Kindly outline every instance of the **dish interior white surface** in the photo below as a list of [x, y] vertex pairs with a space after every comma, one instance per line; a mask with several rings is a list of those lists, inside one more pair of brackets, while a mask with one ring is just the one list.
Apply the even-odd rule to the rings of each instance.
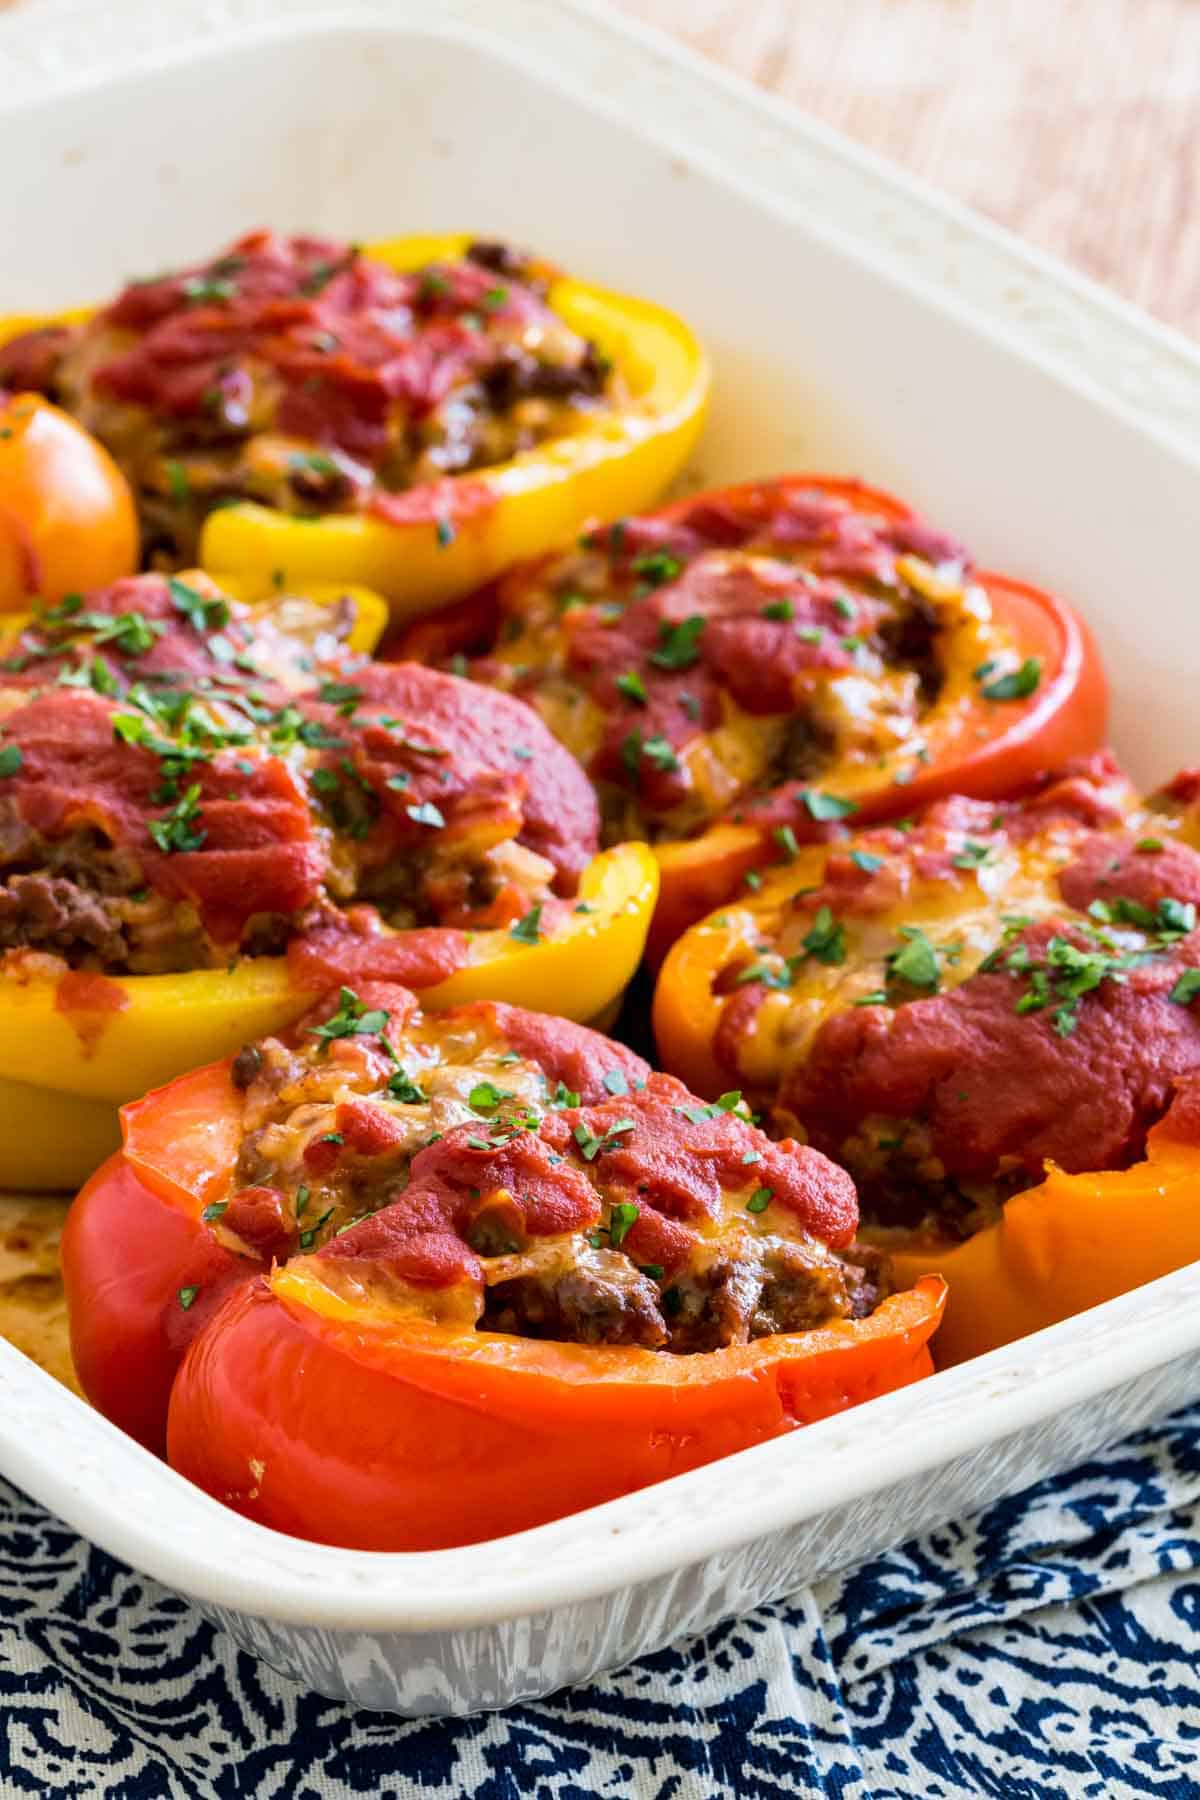
[[[91, 6], [44, 0], [40, 18], [0, 20], [4, 241], [21, 248], [0, 271], [0, 310], [37, 310], [101, 297], [124, 277], [205, 253], [257, 222], [371, 239], [409, 230], [465, 228], [530, 244], [591, 278], [676, 305], [708, 339], [717, 371], [714, 416], [691, 479], [707, 483], [806, 467], [857, 475], [909, 497], [1005, 572], [1054, 587], [1079, 604], [1098, 635], [1114, 679], [1116, 743], [1141, 778], [1153, 781], [1200, 754], [1191, 671], [1198, 643], [1193, 586], [1200, 557], [1200, 357], [1189, 345], [835, 139], [649, 37], [557, 0], [453, 0], [431, 21], [420, 4], [316, 6], [306, 0], [178, 1], [169, 9], [134, 0], [108, 14], [99, 45]], [[1193, 1268], [1038, 1337], [858, 1411], [594, 1511], [494, 1544], [435, 1554], [381, 1557], [304, 1545], [246, 1523], [189, 1487], [1, 1344], [0, 1469], [100, 1544], [191, 1594], [260, 1655], [322, 1689], [408, 1712], [467, 1711], [576, 1680], [785, 1590], [1066, 1463], [1193, 1391], [1200, 1343], [1200, 1270]]]

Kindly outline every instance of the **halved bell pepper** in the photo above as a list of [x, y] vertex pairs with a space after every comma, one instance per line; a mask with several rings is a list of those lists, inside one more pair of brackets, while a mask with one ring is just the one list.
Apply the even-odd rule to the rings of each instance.
[[[661, 306], [561, 276], [550, 283], [547, 303], [573, 330], [595, 342], [614, 365], [630, 398], [623, 406], [582, 415], [577, 428], [494, 466], [420, 485], [391, 499], [387, 521], [365, 512], [298, 518], [274, 508], [248, 503], [225, 506], [208, 515], [201, 541], [201, 561], [220, 580], [230, 569], [267, 579], [277, 570], [288, 585], [344, 580], [372, 586], [387, 596], [397, 622], [463, 594], [511, 564], [569, 539], [589, 517], [609, 518], [649, 504], [681, 469], [701, 430], [708, 401], [709, 369], [703, 348], [683, 321]], [[371, 256], [403, 272], [461, 257], [471, 240], [466, 233], [401, 237], [367, 247]], [[0, 343], [51, 319], [0, 319]]]
[[[1021, 659], [1034, 658], [1041, 667], [1039, 684], [1029, 697], [995, 704], [982, 697], [975, 642], [966, 632], [948, 644], [943, 687], [924, 731], [925, 756], [899, 773], [883, 759], [883, 768], [831, 769], [816, 782], [822, 793], [853, 804], [855, 825], [911, 812], [951, 791], [994, 799], [1018, 792], [1039, 774], [1103, 743], [1107, 720], [1107, 684], [1096, 647], [1080, 615], [1056, 596], [1001, 574], [973, 570], [971, 580], [985, 592], [998, 632], [1008, 636]], [[689, 925], [736, 893], [748, 872], [773, 859], [775, 819], [757, 825], [747, 821], [717, 823], [695, 838], [657, 846], [662, 887], [649, 942], [649, 954], [655, 965]], [[859, 483], [806, 475], [786, 478], [786, 487], [814, 488], [900, 520], [915, 516], [905, 502]]]
[[138, 564], [139, 531], [133, 496], [126, 479], [105, 448], [71, 417], [36, 393], [0, 394], [0, 613], [28, 607], [39, 596], [47, 605], [74, 591], [99, 587], [133, 572]]
[[[981, 805], [955, 797], [918, 818], [907, 833], [881, 827], [843, 843], [805, 847], [746, 900], [728, 903], [674, 943], [659, 977], [653, 1011], [663, 1064], [706, 1096], [738, 1083], [781, 1131], [805, 1128], [826, 1154], [841, 1155], [859, 1178], [863, 1238], [886, 1251], [902, 1284], [934, 1270], [948, 1281], [949, 1301], [935, 1356], [940, 1366], [955, 1363], [1058, 1321], [1200, 1257], [1200, 1078], [1196, 1074], [1196, 914], [1200, 867], [1195, 851], [1194, 774], [1145, 803], [1106, 756], [1018, 803]], [[1121, 1018], [1096, 1009], [1132, 993], [1144, 994], [1144, 1011]], [[871, 1216], [873, 1181], [887, 1219], [903, 1218], [906, 1198], [921, 1222], [901, 1225]], [[1105, 1150], [1096, 1141], [1127, 1104], [1130, 1119]], [[1154, 1118], [1140, 1161], [1121, 1167], [1128, 1145], [1139, 1151], [1144, 1117]], [[1057, 1166], [1050, 1143], [1074, 1169]]]
[[[164, 1448], [173, 1466], [238, 1510], [274, 1527], [322, 1541], [375, 1549], [422, 1550], [502, 1535], [605, 1500], [781, 1434], [924, 1377], [945, 1293], [936, 1276], [883, 1300], [871, 1314], [691, 1355], [611, 1343], [560, 1342], [474, 1326], [461, 1301], [459, 1277], [403, 1276], [384, 1212], [338, 1230], [317, 1253], [237, 1255], [220, 1239], [234, 1206], [244, 1098], [227, 1063], [196, 1071], [124, 1110], [125, 1148], [93, 1176], [71, 1209], [62, 1247], [75, 1362], [86, 1394], [106, 1415], [155, 1450]], [[629, 1091], [613, 1103], [603, 1063], [624, 1056], [636, 1087], [638, 1059], [610, 1044], [589, 1079], [609, 1105], [638, 1111]], [[488, 1201], [513, 1209], [513, 1193], [490, 1187], [489, 1144], [469, 1137]], [[362, 1263], [328, 1254], [364, 1228], [382, 1235]], [[542, 1225], [547, 1252], [565, 1253], [572, 1214]], [[673, 1205], [688, 1205], [686, 1162], [672, 1163]], [[562, 1200], [576, 1192], [577, 1165], [557, 1156]], [[416, 1244], [444, 1241], [447, 1228], [424, 1214]], [[579, 1126], [590, 1168], [609, 1145]], [[507, 1128], [492, 1127], [496, 1155], [515, 1156]], [[713, 1178], [707, 1165], [696, 1177], [695, 1207]]]
[[1051, 1166], [1043, 1182], [1008, 1199], [999, 1220], [964, 1241], [905, 1245], [886, 1231], [871, 1235], [890, 1252], [901, 1286], [935, 1270], [948, 1282], [948, 1306], [935, 1351], [938, 1366], [949, 1366], [1062, 1320], [1193, 1262], [1200, 1253], [1200, 1083], [1183, 1086], [1171, 1108], [1148, 1135], [1145, 1159], [1126, 1169], [1070, 1174]]
[[[61, 981], [9, 973], [0, 984], [0, 1112], [28, 1107], [21, 1133], [0, 1138], [0, 1185], [63, 1188], [79, 1184], [116, 1139], [115, 1108], [187, 1069], [232, 1053], [246, 1040], [281, 1030], [300, 1016], [334, 977], [318, 968], [306, 977], [285, 957], [240, 958], [230, 969], [122, 977], [71, 975]], [[597, 855], [582, 873], [575, 905], [554, 933], [534, 943], [518, 942], [506, 929], [474, 933], [465, 966], [421, 989], [422, 1004], [434, 1010], [483, 998], [508, 1001], [582, 1021], [597, 1018], [619, 996], [638, 966], [657, 891], [657, 868], [647, 847], [632, 842]]]
[[687, 926], [734, 893], [749, 870], [777, 858], [780, 844], [827, 835], [824, 822], [852, 814], [858, 823], [903, 814], [950, 790], [991, 797], [1018, 792], [1042, 771], [1103, 742], [1107, 693], [1098, 655], [1080, 618], [1060, 599], [1007, 577], [971, 569], [960, 546], [926, 526], [902, 502], [858, 482], [799, 473], [698, 494], [587, 535], [577, 550], [526, 567], [391, 641], [383, 654], [437, 661], [467, 653], [467, 672], [532, 702], [596, 780], [611, 831], [650, 838], [660, 863], [662, 888], [648, 947], [654, 964]]

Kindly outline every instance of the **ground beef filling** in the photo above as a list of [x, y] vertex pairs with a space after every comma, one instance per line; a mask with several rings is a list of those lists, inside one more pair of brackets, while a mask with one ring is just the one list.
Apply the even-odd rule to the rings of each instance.
[[338, 1002], [338, 1010], [294, 1049], [270, 1039], [242, 1050], [233, 1075], [247, 1102], [236, 1190], [216, 1228], [234, 1248], [277, 1259], [312, 1253], [325, 1279], [348, 1281], [359, 1292], [383, 1281], [396, 1305], [458, 1283], [477, 1329], [573, 1343], [623, 1345], [690, 1355], [870, 1314], [889, 1291], [885, 1259], [853, 1243], [854, 1197], [846, 1176], [807, 1147], [772, 1144], [749, 1123], [738, 1095], [709, 1108], [626, 1050], [579, 1027], [540, 1020], [536, 1058], [516, 1010], [481, 1006], [426, 1022], [387, 1003], [398, 990], [374, 989]]
[[215, 505], [248, 498], [303, 516], [386, 507], [389, 496], [450, 476], [487, 468], [572, 429], [586, 413], [616, 404], [621, 383], [597, 345], [571, 331], [545, 300], [552, 270], [504, 245], [476, 242], [457, 260], [402, 273], [342, 242], [259, 232], [203, 265], [134, 283], [83, 326], [37, 330], [0, 347], [0, 383], [46, 391], [107, 444], [134, 484], [150, 565], [176, 568], [194, 560], [202, 520]]

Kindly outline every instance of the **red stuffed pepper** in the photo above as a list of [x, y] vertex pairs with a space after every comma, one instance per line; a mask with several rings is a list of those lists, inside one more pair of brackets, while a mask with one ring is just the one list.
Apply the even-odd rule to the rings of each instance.
[[826, 833], [836, 821], [894, 816], [949, 790], [988, 796], [1016, 792], [1044, 769], [1103, 743], [1107, 693], [1098, 658], [1078, 617], [1058, 599], [1003, 576], [977, 572], [964, 548], [890, 497], [852, 482], [797, 475], [705, 494], [591, 532], [572, 552], [519, 569], [452, 611], [412, 628], [397, 649], [420, 658], [457, 657], [454, 668], [530, 701], [589, 771], [599, 791], [605, 831], [612, 840], [641, 836], [657, 848], [663, 884], [650, 944], [657, 955], [687, 925], [729, 895], [757, 862]]
[[735, 1093], [709, 1104], [586, 1027], [491, 1003], [424, 1017], [408, 990], [376, 983], [329, 997], [287, 1041], [267, 1038], [124, 1109], [124, 1149], [85, 1187], [70, 1215], [63, 1251], [76, 1368], [94, 1403], [218, 1497], [265, 1524], [323, 1541], [376, 1549], [428, 1549], [503, 1534], [590, 1505], [776, 1435], [925, 1375], [943, 1291], [935, 1279], [892, 1293], [885, 1258], [857, 1247], [854, 1184], [815, 1150], [764, 1138]]

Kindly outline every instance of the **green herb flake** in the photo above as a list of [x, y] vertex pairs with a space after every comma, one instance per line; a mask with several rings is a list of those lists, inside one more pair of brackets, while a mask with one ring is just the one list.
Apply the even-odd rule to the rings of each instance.
[[1200, 968], [1190, 967], [1181, 972], [1168, 994], [1169, 1000], [1180, 1005], [1188, 1005], [1200, 995]]
[[515, 1097], [512, 1091], [503, 1089], [486, 1080], [475, 1084], [468, 1097], [468, 1103], [473, 1110], [482, 1112], [493, 1111], [504, 1101]]
[[811, 817], [818, 822], [827, 822], [841, 820], [858, 811], [858, 805], [855, 801], [814, 789], [806, 789], [803, 795], [804, 803]]
[[773, 1189], [763, 1186], [756, 1189], [745, 1204], [745, 1211], [754, 1214], [760, 1214], [764, 1212], [774, 1197]]
[[859, 849], [850, 851], [850, 859], [858, 869], [865, 873], [870, 874], [874, 873], [884, 866], [885, 859], [880, 855]]
[[639, 706], [645, 706], [649, 701], [643, 677], [636, 671], [629, 671], [616, 677], [615, 686], [622, 695]]
[[885, 960], [889, 981], [903, 983], [925, 992], [936, 992], [940, 984], [936, 951], [922, 930], [916, 927], [900, 927], [900, 935], [905, 941], [900, 948], [889, 953]]
[[657, 667], [670, 670], [684, 670], [693, 666], [700, 656], [699, 643], [707, 622], [703, 615], [693, 615], [675, 624], [663, 621], [660, 625], [657, 647], [650, 653], [649, 660]]
[[177, 1291], [177, 1296], [180, 1307], [185, 1311], [190, 1310], [201, 1290], [198, 1284], [181, 1287]]
[[792, 826], [785, 825], [774, 829], [772, 833], [772, 839], [779, 847], [785, 860], [793, 861], [799, 853], [799, 846]]
[[981, 689], [984, 698], [993, 702], [1004, 702], [1025, 699], [1037, 691], [1041, 678], [1041, 664], [1039, 658], [1029, 657], [1019, 667], [985, 683]]
[[207, 832], [198, 826], [201, 790], [199, 784], [192, 784], [172, 807], [159, 819], [149, 821], [147, 828], [154, 843], [165, 855], [188, 852], [199, 849], [207, 839]]
[[414, 823], [436, 829], [444, 829], [446, 822], [445, 817], [437, 806], [428, 800], [417, 804], [408, 805], [405, 809], [407, 815]]
[[817, 911], [811, 928], [802, 941], [804, 951], [826, 966], [840, 966], [845, 963], [846, 953], [844, 928], [827, 905], [823, 905]]
[[519, 942], [531, 945], [538, 943], [541, 939], [540, 923], [544, 904], [540, 902], [532, 906], [524, 916], [509, 927], [509, 936]]
[[346, 986], [340, 988], [338, 1009], [324, 1024], [308, 1030], [309, 1034], [317, 1037], [326, 1049], [332, 1040], [358, 1035], [377, 1036], [384, 1031], [390, 1016], [386, 1010], [379, 1009], [365, 1010], [356, 993]]
[[9, 744], [0, 749], [0, 778], [7, 778], [13, 776], [22, 768], [24, 761], [23, 753], [20, 747], [14, 744]]
[[613, 1248], [617, 1248], [621, 1245], [640, 1215], [640, 1206], [635, 1202], [622, 1202], [612, 1205], [608, 1230], [610, 1242]]

